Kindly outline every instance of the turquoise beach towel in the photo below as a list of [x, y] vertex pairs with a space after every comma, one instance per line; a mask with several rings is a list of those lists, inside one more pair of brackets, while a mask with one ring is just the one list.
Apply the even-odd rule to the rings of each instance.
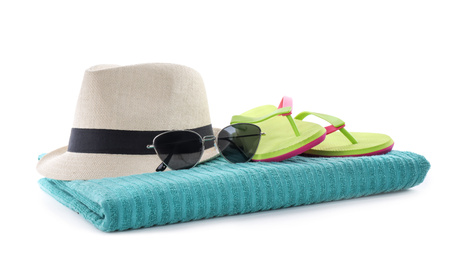
[[83, 181], [62, 181], [43, 178], [39, 182], [42, 189], [64, 205], [79, 213], [97, 228], [105, 232], [154, 226], [214, 217], [239, 214], [345, 199], [401, 190], [410, 188], [419, 184], [423, 181], [430, 167], [429, 163], [423, 156], [409, 152], [393, 151], [384, 155], [364, 157], [318, 158], [297, 156], [281, 162], [256, 162], [237, 164], [228, 163], [221, 157], [187, 170], [143, 174], [130, 176]]

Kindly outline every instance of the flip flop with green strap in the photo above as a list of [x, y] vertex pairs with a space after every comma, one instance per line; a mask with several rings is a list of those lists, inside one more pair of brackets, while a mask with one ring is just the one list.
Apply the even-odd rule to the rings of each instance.
[[305, 155], [331, 157], [364, 156], [384, 154], [392, 150], [394, 143], [390, 137], [384, 134], [373, 133], [351, 132], [350, 133], [346, 130], [344, 121], [336, 117], [324, 114], [309, 112], [302, 112], [295, 117], [295, 120], [302, 120], [311, 115], [317, 116], [331, 124], [330, 126], [325, 127], [327, 136], [323, 142], [302, 154]]
[[288, 97], [284, 97], [281, 102], [278, 108], [272, 105], [261, 106], [250, 110], [240, 115], [233, 116], [230, 124], [239, 123], [252, 123], [258, 125], [265, 134], [261, 138], [258, 149], [252, 160], [255, 161], [281, 161], [303, 153], [322, 142], [325, 138], [326, 134], [326, 129], [319, 125], [311, 122], [307, 122], [292, 118], [291, 114], [292, 108], [292, 99]]

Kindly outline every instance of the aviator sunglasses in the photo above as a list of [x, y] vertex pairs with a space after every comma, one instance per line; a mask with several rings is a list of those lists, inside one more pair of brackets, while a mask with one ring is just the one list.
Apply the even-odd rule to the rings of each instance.
[[213, 135], [201, 136], [196, 132], [189, 130], [175, 130], [162, 133], [155, 137], [152, 144], [147, 145], [147, 149], [154, 149], [162, 162], [155, 171], [164, 171], [167, 167], [173, 170], [188, 169], [193, 167], [198, 164], [205, 150], [205, 142], [210, 141], [214, 141], [214, 146], [223, 157], [228, 161], [232, 163], [241, 163], [250, 161], [255, 154], [259, 144], [262, 135], [265, 135], [257, 125], [246, 123], [236, 123], [228, 126], [222, 129], [216, 137]]

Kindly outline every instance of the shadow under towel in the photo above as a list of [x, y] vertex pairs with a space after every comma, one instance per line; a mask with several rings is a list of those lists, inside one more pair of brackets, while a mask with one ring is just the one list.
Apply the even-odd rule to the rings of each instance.
[[80, 214], [97, 228], [105, 232], [140, 228], [221, 216], [238, 214], [345, 199], [401, 190], [410, 188], [419, 184], [423, 181], [430, 167], [429, 163], [423, 156], [410, 152], [393, 151], [388, 154], [364, 157], [323, 158], [297, 156], [281, 162], [255, 162], [236, 164], [229, 163], [221, 157], [187, 170], [148, 173], [130, 176], [82, 181], [63, 181], [44, 178], [39, 181], [41, 188], [61, 203]]

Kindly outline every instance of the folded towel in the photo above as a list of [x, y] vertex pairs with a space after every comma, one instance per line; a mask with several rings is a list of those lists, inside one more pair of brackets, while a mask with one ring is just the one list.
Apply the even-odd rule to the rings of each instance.
[[430, 167], [429, 163], [423, 156], [409, 152], [393, 151], [387, 154], [367, 157], [317, 158], [297, 156], [281, 162], [258, 162], [231, 164], [220, 158], [208, 162], [187, 170], [152, 173], [84, 181], [62, 181], [44, 178], [39, 181], [41, 188], [61, 203], [80, 214], [97, 228], [103, 231], [113, 231], [140, 228], [221, 216], [238, 214], [352, 198], [405, 189], [418, 185], [423, 181]]

